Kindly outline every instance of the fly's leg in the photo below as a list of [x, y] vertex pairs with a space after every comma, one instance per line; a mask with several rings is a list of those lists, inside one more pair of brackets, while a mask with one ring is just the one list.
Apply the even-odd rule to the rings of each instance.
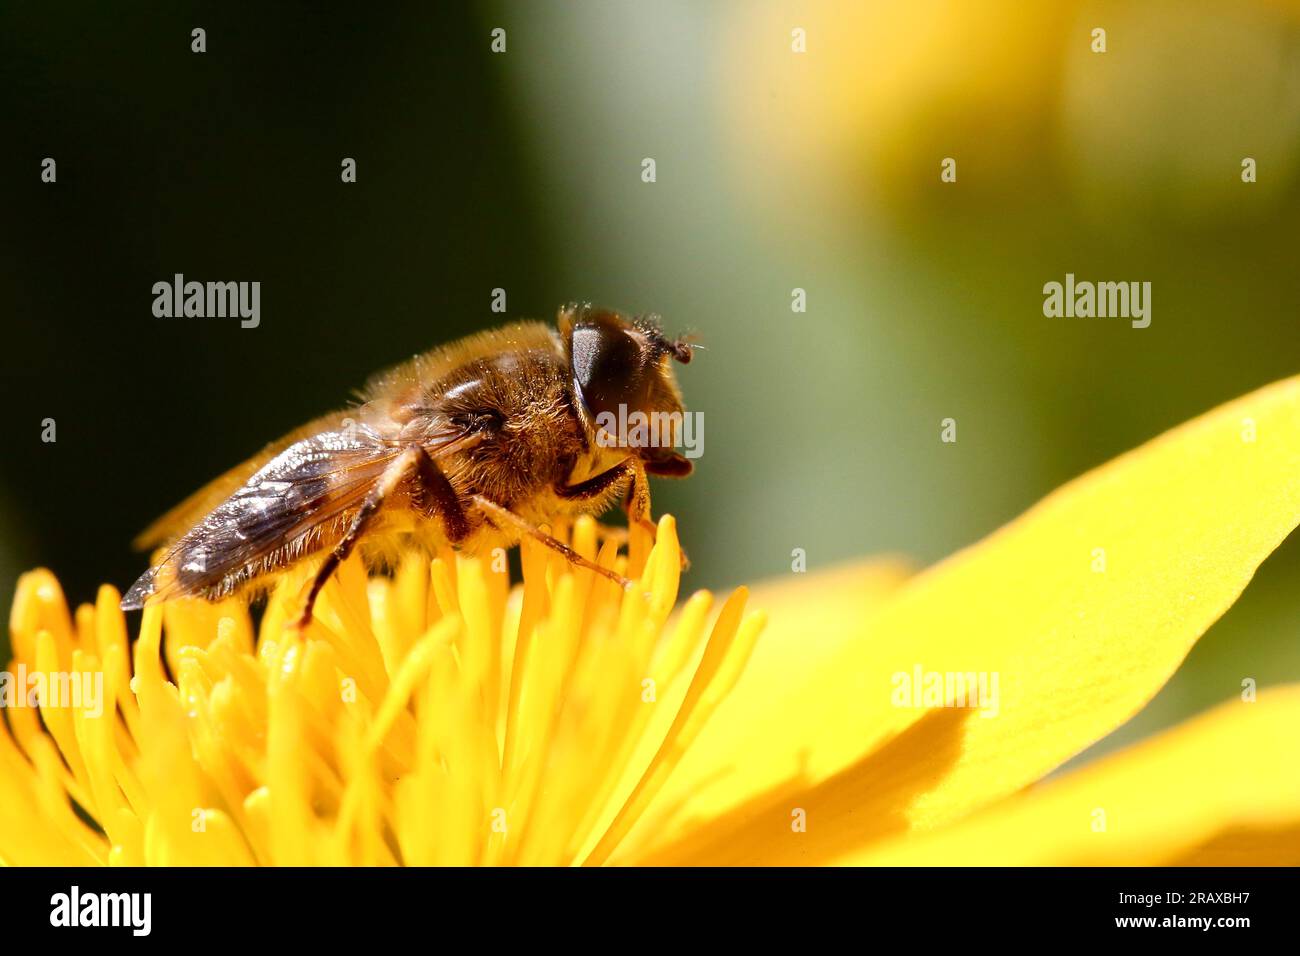
[[467, 538], [470, 531], [468, 519], [455, 490], [435, 461], [424, 449], [419, 448], [415, 464], [416, 481], [413, 490], [415, 500], [421, 511], [428, 516], [441, 518], [447, 540], [452, 544], [458, 544]]
[[[651, 510], [648, 479], [645, 466], [638, 457], [633, 456], [623, 460], [606, 471], [573, 485], [556, 484], [555, 491], [559, 497], [571, 500], [585, 500], [599, 496], [621, 481], [631, 478], [622, 505], [630, 525], [635, 524], [649, 533], [652, 541], [657, 540], [657, 526], [650, 517]], [[681, 564], [683, 569], [689, 567], [689, 561], [684, 551], [681, 551]]]
[[503, 522], [513, 527], [521, 533], [526, 534], [560, 554], [572, 564], [588, 569], [613, 581], [625, 590], [633, 587], [633, 581], [584, 557], [535, 525], [501, 505], [481, 495], [473, 495], [470, 500], [497, 522]]
[[638, 524], [650, 532], [653, 538], [656, 528], [648, 516], [650, 511], [649, 492], [644, 470], [637, 458], [629, 457], [601, 473], [572, 485], [557, 484], [554, 489], [559, 497], [570, 500], [587, 500], [598, 497], [620, 482], [631, 478], [625, 497], [623, 507], [628, 516], [629, 522]]
[[652, 541], [657, 540], [657, 527], [650, 517], [651, 512], [649, 486], [645, 468], [639, 459], [629, 459], [632, 463], [633, 478], [628, 487], [623, 503], [623, 507], [630, 525], [634, 523], [649, 532]]
[[366, 532], [384, 503], [409, 475], [416, 479], [412, 495], [426, 513], [439, 515], [443, 520], [447, 537], [453, 544], [468, 536], [468, 521], [453, 488], [436, 464], [423, 448], [415, 446], [406, 450], [387, 467], [367, 495], [343, 537], [325, 558], [312, 583], [301, 614], [295, 624], [298, 629], [305, 629], [312, 620], [314, 605], [321, 591], [337, 568], [349, 555]]

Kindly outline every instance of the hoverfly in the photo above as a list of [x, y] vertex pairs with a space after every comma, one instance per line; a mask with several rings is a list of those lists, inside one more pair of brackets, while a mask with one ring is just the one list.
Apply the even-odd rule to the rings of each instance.
[[672, 362], [689, 363], [693, 347], [685, 338], [667, 339], [653, 319], [629, 317], [583, 304], [560, 308], [555, 328], [541, 322], [520, 322], [470, 336], [428, 352], [371, 379], [358, 406], [320, 418], [282, 438], [181, 503], [144, 531], [135, 543], [144, 549], [165, 544], [160, 560], [137, 580], [121, 600], [123, 610], [142, 608], [146, 601], [196, 595], [212, 601], [265, 585], [269, 577], [303, 559], [320, 558], [298, 625], [310, 622], [317, 595], [341, 562], [359, 545], [383, 535], [408, 534], [430, 550], [446, 544], [474, 554], [488, 539], [512, 544], [528, 534], [582, 566], [628, 585], [620, 576], [581, 557], [540, 527], [558, 517], [603, 513], [621, 498], [630, 521], [650, 525], [648, 475], [686, 477], [693, 463], [671, 447], [631, 447], [602, 433], [598, 420], [622, 410], [682, 415], [684, 409]]

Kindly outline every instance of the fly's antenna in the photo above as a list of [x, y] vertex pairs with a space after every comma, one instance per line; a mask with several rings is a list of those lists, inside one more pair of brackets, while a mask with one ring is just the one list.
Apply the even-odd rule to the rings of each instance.
[[670, 348], [675, 359], [683, 364], [688, 364], [691, 360], [695, 350], [707, 350], [705, 346], [698, 341], [698, 334], [692, 331], [681, 335], [669, 343]]

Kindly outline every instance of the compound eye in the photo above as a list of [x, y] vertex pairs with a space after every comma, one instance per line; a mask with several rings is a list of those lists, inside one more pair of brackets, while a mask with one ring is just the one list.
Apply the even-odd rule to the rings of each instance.
[[598, 316], [581, 323], [573, 329], [571, 341], [571, 363], [575, 385], [590, 414], [596, 416], [606, 413], [617, 415], [621, 404], [630, 411], [640, 408], [647, 398], [647, 382], [645, 374], [645, 344], [623, 324], [610, 317]]

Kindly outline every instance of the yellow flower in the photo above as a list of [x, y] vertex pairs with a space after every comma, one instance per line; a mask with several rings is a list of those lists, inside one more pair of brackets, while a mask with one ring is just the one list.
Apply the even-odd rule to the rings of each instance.
[[[368, 577], [359, 558], [348, 561], [327, 586], [306, 635], [287, 625], [300, 605], [301, 574], [284, 579], [271, 596], [256, 639], [245, 605], [184, 600], [145, 609], [139, 638], [130, 650], [117, 590], [104, 586], [96, 602], [70, 617], [56, 579], [44, 569], [22, 576], [11, 618], [16, 673], [102, 675], [102, 698], [42, 702], [43, 731], [32, 708], [10, 707], [10, 734], [0, 736], [0, 861], [13, 864], [223, 865], [561, 864], [603, 861], [617, 848], [741, 670], [763, 623], [761, 614], [744, 614], [747, 591], [734, 592], [709, 628], [710, 594], [693, 595], [669, 627], [682, 563], [673, 519], [664, 517], [652, 550], [647, 533], [634, 528], [630, 566], [641, 586], [628, 592], [531, 542], [523, 544], [524, 585], [511, 593], [501, 556], [497, 566], [446, 552], [433, 561], [409, 554], [393, 577]], [[580, 554], [626, 573], [630, 565], [610, 539], [598, 553], [595, 521], [579, 520], [571, 544]]]
[[39, 570], [22, 578], [10, 621], [15, 657], [9, 672], [103, 674], [102, 717], [85, 708], [5, 706], [0, 743], [0, 860], [8, 864], [859, 863], [863, 864], [1300, 862], [1300, 688], [1265, 687], [1137, 746], [1039, 784], [1045, 775], [1137, 713], [1174, 671], [1199, 636], [1235, 601], [1260, 563], [1300, 521], [1300, 379], [1287, 380], [1226, 405], [1067, 485], [990, 538], [913, 578], [899, 562], [881, 560], [765, 587], [757, 599], [772, 617], [745, 613], [746, 591], [734, 593], [708, 628], [710, 596], [698, 593], [675, 611], [679, 555], [672, 518], [663, 518], [654, 550], [637, 534], [625, 559], [584, 520], [571, 533], [579, 551], [640, 575], [641, 588], [627, 593], [526, 542], [521, 588], [481, 561], [444, 554], [431, 563], [408, 555], [394, 576], [369, 578], [351, 561], [323, 593], [316, 620], [304, 636], [285, 628], [301, 581], [288, 579], [273, 593], [256, 635], [242, 605], [180, 602], [147, 609], [133, 649], [112, 588], [70, 616], [53, 575]]

